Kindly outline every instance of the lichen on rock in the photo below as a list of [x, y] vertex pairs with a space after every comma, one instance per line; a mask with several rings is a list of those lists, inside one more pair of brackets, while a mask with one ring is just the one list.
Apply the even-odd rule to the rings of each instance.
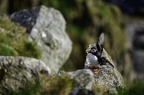
[[[73, 79], [76, 81], [77, 85], [80, 89], [83, 89], [92, 90], [97, 93], [104, 93], [109, 92], [111, 94], [115, 94], [119, 93], [116, 91], [119, 89], [124, 89], [126, 87], [126, 83], [125, 85], [124, 80], [122, 76], [118, 71], [113, 62], [111, 58], [108, 54], [104, 48], [102, 55], [105, 59], [107, 59], [106, 63], [104, 64], [106, 65], [99, 65], [99, 73], [97, 74], [94, 73], [93, 69], [83, 69], [72, 72], [68, 72], [65, 74], [67, 74]], [[107, 61], [111, 62], [113, 66], [110, 65]]]
[[9, 94], [7, 93], [15, 90], [24, 89], [26, 84], [26, 83], [35, 81], [38, 77], [40, 73], [41, 74], [48, 76], [50, 75], [51, 71], [49, 67], [45, 65], [45, 63], [40, 60], [34, 58], [22, 57], [5, 56], [0, 56], [0, 72], [1, 76], [0, 83], [0, 94], [5, 95]]

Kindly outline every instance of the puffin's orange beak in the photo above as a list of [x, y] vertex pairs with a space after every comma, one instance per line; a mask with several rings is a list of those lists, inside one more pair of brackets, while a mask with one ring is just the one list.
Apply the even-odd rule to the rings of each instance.
[[88, 49], [87, 48], [86, 53], [90, 53], [90, 49]]

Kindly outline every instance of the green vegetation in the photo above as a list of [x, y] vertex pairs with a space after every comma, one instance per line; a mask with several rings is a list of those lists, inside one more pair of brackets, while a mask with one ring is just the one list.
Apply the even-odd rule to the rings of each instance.
[[39, 80], [35, 80], [37, 81], [34, 83], [30, 83], [26, 84], [26, 87], [25, 88], [20, 90], [16, 90], [12, 92], [11, 92], [7, 95], [67, 95], [69, 94], [71, 90], [75, 85], [74, 81], [72, 80], [67, 76], [58, 76], [52, 75], [54, 76], [48, 77], [41, 76]]
[[40, 82], [40, 95], [68, 95], [71, 90], [75, 85], [75, 82], [67, 76], [57, 76], [53, 75], [53, 76], [46, 78], [43, 77], [41, 81]]
[[34, 42], [28, 41], [28, 40], [26, 36], [26, 29], [13, 23], [7, 18], [0, 18], [0, 55], [7, 56], [25, 56], [29, 57], [40, 58], [41, 56], [40, 51]]
[[39, 87], [39, 82], [37, 80], [36, 83], [30, 83], [30, 82], [26, 84], [25, 88], [18, 90], [13, 91], [9, 91], [7, 95], [37, 95]]
[[[54, 75], [50, 77], [41, 76], [40, 79], [35, 81], [35, 83], [29, 83], [25, 85], [27, 86], [23, 89], [17, 90], [9, 93], [8, 95], [68, 95], [72, 89], [72, 88], [76, 86], [75, 82], [68, 77], [66, 76], [56, 76]], [[144, 87], [144, 83], [142, 82], [137, 82], [139, 81], [135, 82], [131, 85], [124, 89], [119, 89], [118, 91], [118, 95], [143, 95]], [[108, 95], [106, 92], [104, 95]], [[96, 91], [95, 93], [97, 93], [99, 95]]]
[[119, 90], [119, 91], [118, 95], [144, 95], [143, 90], [144, 92], [144, 82], [137, 82], [139, 81], [135, 82], [126, 89], [122, 90]]

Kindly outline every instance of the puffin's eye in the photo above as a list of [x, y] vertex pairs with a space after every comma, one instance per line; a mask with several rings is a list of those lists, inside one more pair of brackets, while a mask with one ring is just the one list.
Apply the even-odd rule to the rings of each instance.
[[92, 53], [96, 52], [96, 49], [91, 49], [91, 52], [94, 52]]

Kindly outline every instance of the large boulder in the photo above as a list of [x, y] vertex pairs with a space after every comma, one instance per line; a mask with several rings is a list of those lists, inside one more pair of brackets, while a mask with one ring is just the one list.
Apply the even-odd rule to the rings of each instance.
[[18, 23], [18, 24], [23, 26], [27, 28], [28, 38], [36, 43], [40, 49], [42, 54], [42, 56], [41, 60], [45, 62], [51, 69], [53, 72], [57, 72], [59, 69], [66, 61], [68, 59], [72, 49], [72, 43], [65, 31], [66, 26], [65, 25], [66, 23], [62, 15], [59, 11], [52, 8], [48, 8], [44, 6], [38, 6], [40, 7], [35, 7], [31, 9], [19, 11], [20, 12], [16, 12], [10, 15], [10, 19], [14, 22]]
[[34, 79], [38, 78], [39, 74], [42, 74], [48, 76], [50, 75], [51, 71], [49, 67], [45, 65], [45, 63], [40, 60], [34, 59], [35, 58], [21, 57], [5, 56], [0, 56], [0, 95], [7, 95], [8, 92], [18, 89], [22, 89], [26, 86], [25, 85], [28, 81], [30, 82], [34, 81]]
[[[67, 73], [71, 78], [75, 80], [78, 86], [78, 88], [83, 89], [92, 90], [97, 93], [104, 93], [109, 92], [111, 94], [115, 94], [119, 93], [117, 92], [119, 88], [122, 89], [126, 87], [125, 82], [124, 84], [124, 80], [122, 76], [118, 71], [116, 67], [111, 58], [106, 51], [107, 50], [104, 50], [102, 56], [106, 58], [104, 59], [107, 59], [108, 63], [107, 61], [105, 65], [100, 65], [99, 68], [99, 73], [97, 74], [94, 73], [93, 69], [83, 69], [72, 72], [67, 72]], [[111, 66], [108, 62], [112, 63], [114, 67]]]
[[78, 88], [83, 89], [92, 90], [97, 93], [104, 93], [109, 92], [111, 94], [116, 94], [118, 89], [123, 89], [125, 86], [126, 88], [126, 86], [123, 79], [121, 75], [117, 70], [117, 69], [110, 68], [109, 66], [102, 66], [100, 69], [99, 74], [95, 74], [89, 69], [83, 69], [72, 72], [67, 72], [67, 73], [70, 77], [76, 81]]
[[80, 69], [82, 70], [78, 70], [71, 72], [67, 72], [67, 73], [71, 78], [75, 80], [79, 88], [83, 89], [92, 90], [92, 86], [94, 83], [94, 76], [93, 72], [90, 71], [92, 70], [86, 69]]

